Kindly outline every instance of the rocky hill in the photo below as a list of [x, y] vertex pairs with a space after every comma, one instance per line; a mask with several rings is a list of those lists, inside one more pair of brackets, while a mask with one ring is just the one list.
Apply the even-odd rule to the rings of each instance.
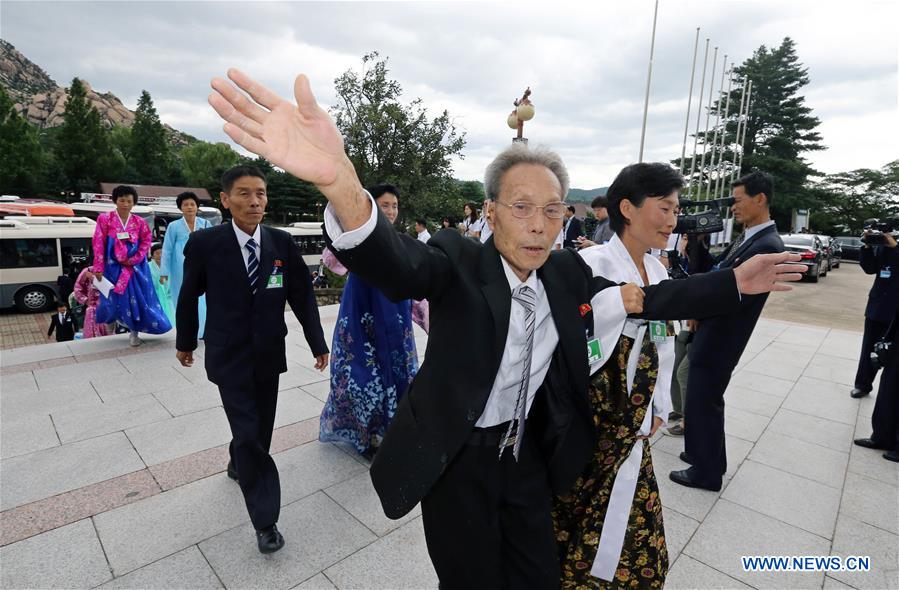
[[[52, 128], [62, 124], [67, 89], [58, 85], [45, 71], [32, 62], [7, 41], [0, 39], [0, 84], [13, 100], [16, 110], [32, 124], [41, 128]], [[134, 121], [135, 113], [129, 109], [112, 93], [97, 93], [86, 80], [82, 80], [85, 86], [88, 100], [98, 111], [104, 124], [111, 128], [115, 126], [131, 127]], [[184, 145], [196, 141], [193, 137], [170, 127], [166, 126], [172, 145]]]

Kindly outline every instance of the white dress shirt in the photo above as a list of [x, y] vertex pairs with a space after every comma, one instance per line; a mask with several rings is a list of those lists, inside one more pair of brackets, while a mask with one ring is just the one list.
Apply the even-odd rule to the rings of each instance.
[[432, 237], [430, 233], [426, 228], [425, 230], [417, 234], [417, 239], [422, 242], [427, 243], [431, 238]]
[[753, 226], [744, 230], [744, 242], [749, 239], [753, 236], [766, 228], [775, 224], [775, 220], [769, 220], [769, 221]]
[[[522, 373], [526, 343], [525, 322], [525, 310], [520, 304], [512, 300], [509, 323], [505, 349], [485, 409], [476, 423], [477, 427], [490, 427], [512, 420], [515, 416], [515, 410]], [[558, 344], [559, 336], [551, 315], [548, 297], [536, 272], [532, 272], [524, 283], [536, 292], [535, 324], [526, 411], [529, 411], [536, 393], [546, 376], [553, 352]], [[326, 231], [332, 238], [332, 247], [337, 250], [351, 249], [363, 242], [374, 230], [377, 220], [377, 207], [372, 198], [372, 214], [368, 221], [355, 230], [344, 232], [330, 204], [325, 209], [324, 220]], [[522, 284], [506, 261], [500, 257], [510, 288], [509, 299], [513, 290]]]
[[232, 226], [235, 232], [245, 266], [248, 268], [249, 260], [249, 254], [245, 244], [252, 238], [256, 244], [255, 252], [257, 261], [261, 263], [261, 234], [260, 225], [257, 225], [253, 235], [251, 236], [239, 228], [232, 220]]

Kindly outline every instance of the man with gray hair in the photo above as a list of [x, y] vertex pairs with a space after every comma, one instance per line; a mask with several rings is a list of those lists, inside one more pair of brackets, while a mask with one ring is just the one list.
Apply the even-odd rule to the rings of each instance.
[[[605, 313], [665, 319], [725, 313], [738, 308], [739, 294], [788, 289], [777, 284], [785, 270], [796, 274], [796, 266], [775, 266], [790, 256], [754, 258], [735, 270], [647, 287], [615, 284], [593, 274], [574, 251], [550, 252], [553, 241], [561, 229], [569, 180], [563, 161], [551, 150], [515, 144], [501, 152], [486, 170], [485, 183], [494, 233], [484, 245], [451, 232], [439, 232], [426, 244], [396, 232], [363, 188], [344, 150], [341, 136], [328, 115], [314, 100], [307, 77], [296, 77], [294, 106], [235, 69], [227, 75], [252, 101], [221, 77], [214, 80], [210, 103], [227, 122], [225, 132], [240, 145], [300, 178], [314, 183], [329, 200], [325, 222], [329, 245], [341, 262], [392, 299], [430, 299], [431, 327], [424, 363], [402, 400], [372, 465], [371, 477], [387, 517], [401, 518], [421, 502], [426, 541], [442, 588], [559, 588], [560, 573], [551, 517], [552, 493], [566, 493], [593, 453], [593, 429], [588, 398], [588, 332], [593, 326], [591, 300], [602, 289], [613, 289], [615, 308]], [[484, 327], [485, 334], [472, 334], [461, 326]]]

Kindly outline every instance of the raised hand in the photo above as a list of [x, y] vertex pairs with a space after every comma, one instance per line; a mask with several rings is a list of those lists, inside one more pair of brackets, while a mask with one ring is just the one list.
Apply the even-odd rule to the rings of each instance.
[[800, 255], [788, 252], [781, 253], [765, 254], [756, 255], [734, 269], [735, 276], [739, 292], [743, 294], [758, 294], [773, 291], [788, 291], [793, 288], [781, 283], [800, 281], [806, 266], [798, 264], [789, 264], [789, 262], [799, 262]]
[[295, 176], [322, 187], [333, 184], [348, 162], [345, 156], [342, 137], [327, 112], [318, 105], [305, 75], [297, 76], [294, 86], [296, 104], [290, 103], [237, 69], [229, 69], [227, 74], [230, 81], [216, 77], [211, 84], [214, 92], [209, 95], [209, 103], [226, 122], [223, 129], [235, 142]]

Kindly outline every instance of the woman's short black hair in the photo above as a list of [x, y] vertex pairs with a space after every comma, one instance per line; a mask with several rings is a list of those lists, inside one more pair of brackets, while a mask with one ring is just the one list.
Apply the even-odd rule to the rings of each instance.
[[131, 186], [127, 185], [119, 185], [113, 189], [112, 194], [112, 200], [114, 203], [118, 201], [119, 198], [131, 195], [136, 205], [138, 195], [136, 189]]
[[608, 198], [605, 196], [597, 196], [592, 200], [591, 204], [591, 208], [608, 208], [609, 202]]
[[151, 255], [155, 253], [158, 250], [162, 249], [163, 245], [160, 243], [155, 243], [151, 246], [150, 253]]
[[260, 170], [254, 166], [244, 165], [238, 165], [227, 170], [222, 174], [220, 182], [222, 186], [222, 191], [226, 193], [230, 193], [234, 183], [237, 179], [248, 176], [256, 177], [261, 179], [267, 183], [266, 175]]
[[200, 206], [199, 199], [195, 193], [191, 191], [186, 191], [179, 194], [176, 198], [176, 204], [178, 209], [180, 210], [183, 203], [187, 200], [193, 200], [198, 207]]
[[398, 189], [393, 185], [384, 183], [382, 184], [374, 185], [367, 190], [371, 194], [372, 198], [376, 200], [385, 194], [390, 193], [396, 196], [399, 201], [400, 195]]
[[682, 175], [668, 164], [662, 163], [638, 163], [627, 166], [621, 170], [607, 191], [608, 207], [610, 226], [615, 233], [620, 235], [627, 224], [627, 220], [620, 211], [621, 200], [627, 199], [637, 207], [641, 207], [646, 197], [663, 198], [678, 190], [683, 189], [684, 181]]

